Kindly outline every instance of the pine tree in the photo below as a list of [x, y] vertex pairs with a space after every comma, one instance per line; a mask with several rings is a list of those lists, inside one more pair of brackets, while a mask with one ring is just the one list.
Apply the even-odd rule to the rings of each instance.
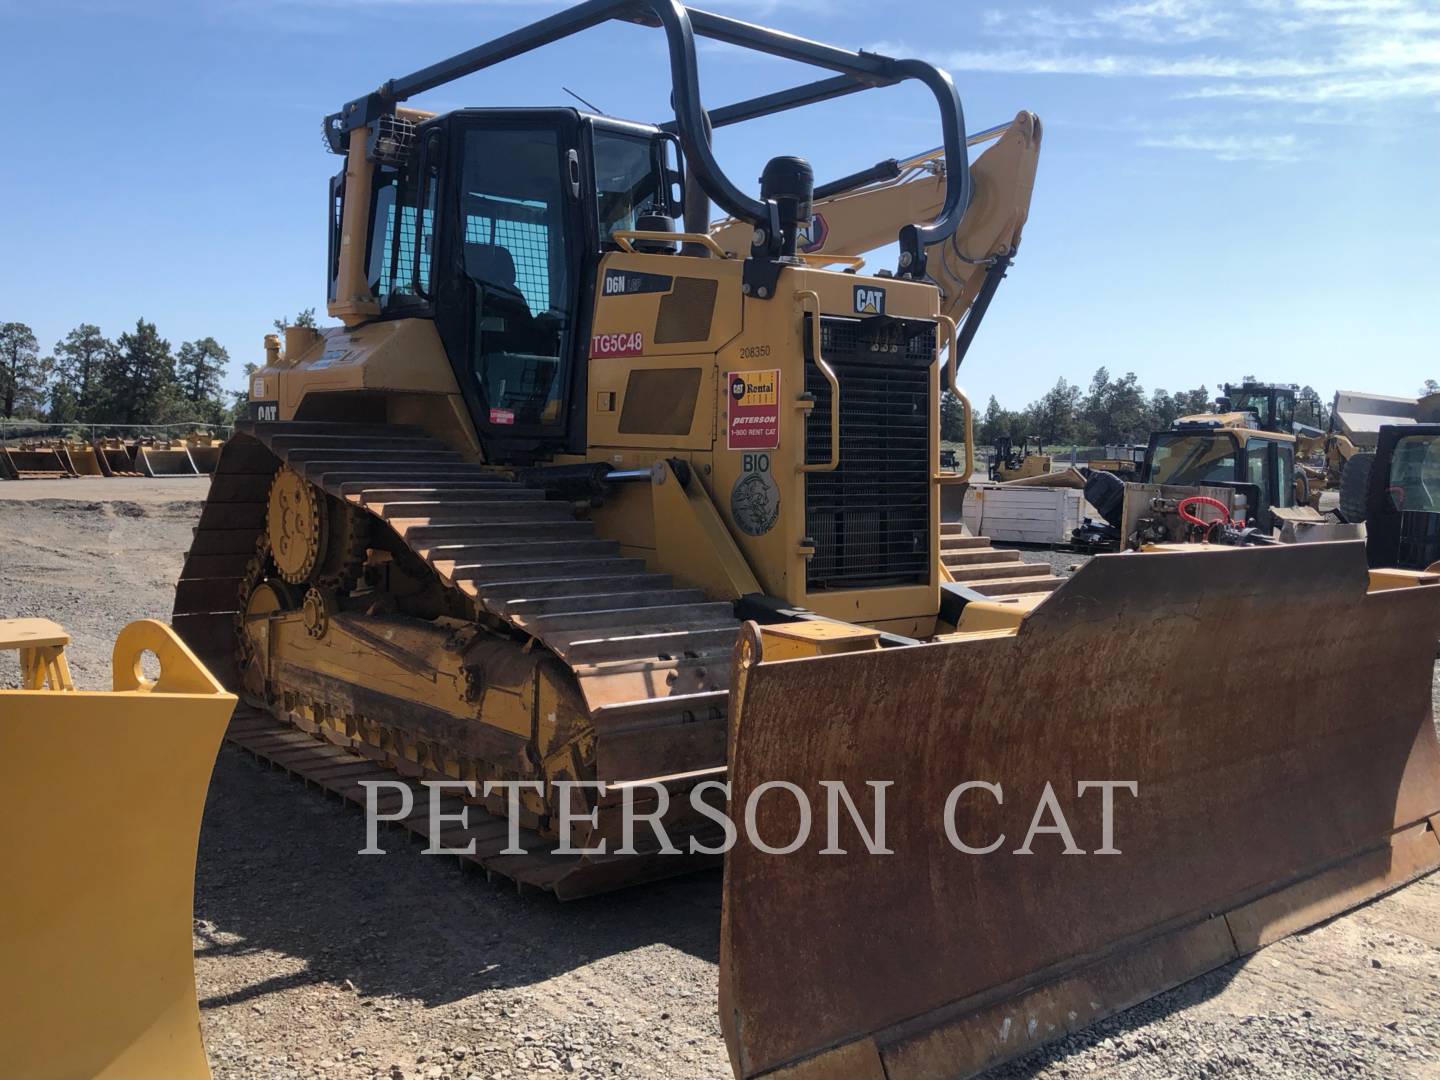
[[210, 336], [195, 341], [182, 343], [175, 357], [176, 380], [183, 400], [192, 406], [193, 418], [215, 423], [223, 409], [221, 380], [229, 360], [228, 352]]
[[167, 402], [175, 393], [173, 359], [168, 341], [159, 337], [155, 324], [142, 319], [137, 320], [135, 331], [121, 335], [102, 366], [106, 391], [101, 420], [126, 424], [156, 423]]
[[[90, 420], [99, 390], [102, 367], [113, 346], [96, 325], [83, 323], [70, 331], [54, 348], [56, 387], [51, 396], [51, 420], [61, 422], [72, 419]], [[65, 416], [56, 415], [63, 412], [70, 413]]]
[[965, 431], [965, 410], [958, 398], [950, 390], [945, 390], [942, 394], [940, 410], [940, 434], [942, 439], [948, 441], [963, 442]]
[[42, 414], [50, 364], [39, 357], [37, 340], [31, 328], [20, 322], [7, 322], [0, 325], [0, 414], [5, 418], [39, 418]]

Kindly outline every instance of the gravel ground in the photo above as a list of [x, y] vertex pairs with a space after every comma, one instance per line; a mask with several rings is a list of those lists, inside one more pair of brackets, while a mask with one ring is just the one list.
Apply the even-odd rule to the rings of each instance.
[[[215, 1078], [421, 1078], [463, 1080], [559, 1075], [677, 1080], [731, 1075], [715, 1013], [720, 877], [713, 873], [565, 905], [462, 871], [454, 861], [424, 857], [398, 834], [385, 834], [392, 854], [362, 859], [363, 819], [334, 801], [228, 747], [218, 759], [200, 844], [195, 919], [196, 970], [205, 1038]], [[1433, 877], [1157, 998], [992, 1074], [1056, 1080], [1248, 1077], [1342, 1077], [1431, 1078], [1440, 1076], [1440, 881]], [[164, 617], [205, 482], [111, 480], [97, 494], [68, 482], [30, 482], [0, 487], [0, 615], [52, 616], [72, 632], [71, 666], [82, 686], [107, 686], [109, 646], [120, 626], [136, 616]], [[1025, 559], [1052, 562], [1062, 574], [1082, 556], [1026, 550]], [[0, 685], [15, 685], [14, 660], [0, 653]]]

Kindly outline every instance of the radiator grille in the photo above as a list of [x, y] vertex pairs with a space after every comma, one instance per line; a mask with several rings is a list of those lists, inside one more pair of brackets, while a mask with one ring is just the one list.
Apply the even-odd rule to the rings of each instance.
[[[817, 549], [807, 568], [807, 590], [812, 591], [929, 583], [932, 542], [929, 534], [931, 370], [934, 354], [934, 324], [889, 319], [880, 340], [894, 343], [877, 350], [875, 334], [857, 320], [822, 318], [822, 352], [840, 382], [840, 466], [836, 471], [805, 474], [806, 528]], [[817, 403], [807, 422], [806, 462], [829, 461], [831, 400], [830, 384], [807, 356], [805, 389], [814, 395]]]

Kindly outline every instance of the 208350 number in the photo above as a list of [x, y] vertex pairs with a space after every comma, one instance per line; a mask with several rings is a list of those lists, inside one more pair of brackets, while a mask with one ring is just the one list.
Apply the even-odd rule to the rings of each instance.
[[740, 348], [740, 359], [753, 359], [767, 357], [771, 355], [771, 346], [767, 345], [754, 345]]

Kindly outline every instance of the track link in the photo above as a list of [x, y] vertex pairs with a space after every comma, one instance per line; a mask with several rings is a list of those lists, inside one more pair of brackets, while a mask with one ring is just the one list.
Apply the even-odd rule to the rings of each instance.
[[[677, 588], [669, 576], [647, 571], [642, 560], [624, 557], [569, 505], [496, 469], [474, 464], [417, 428], [331, 423], [273, 423], [240, 426], [224, 449], [176, 592], [175, 629], [230, 686], [238, 686], [235, 625], [252, 581], [257, 546], [264, 538], [268, 488], [278, 468], [287, 464], [317, 488], [364, 511], [392, 532], [445, 589], [463, 598], [476, 619], [498, 620], [517, 640], [545, 648], [569, 666], [594, 724], [599, 778], [621, 784], [654, 781], [680, 787], [723, 774], [729, 659], [738, 626], [729, 603], [708, 603], [699, 590]], [[481, 846], [477, 860], [489, 870], [566, 897], [695, 868], [691, 857], [632, 856], [606, 859], [498, 857]], [[392, 778], [396, 774], [342, 747], [332, 747], [282, 721], [263, 719], [271, 745], [326, 751], [318, 760], [331, 763], [339, 752]], [[241, 736], [263, 722], [253, 714], [231, 734], [233, 741], [259, 752]], [[531, 832], [530, 843], [546, 847], [539, 833]], [[352, 750], [374, 754], [356, 738]]]

